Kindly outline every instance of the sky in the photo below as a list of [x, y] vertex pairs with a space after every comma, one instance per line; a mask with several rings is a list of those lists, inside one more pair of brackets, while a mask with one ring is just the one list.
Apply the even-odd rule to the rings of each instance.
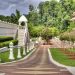
[[15, 10], [18, 9], [21, 13], [22, 14], [27, 14], [29, 10], [29, 5], [31, 4], [36, 7], [37, 5], [38, 7], [38, 4], [42, 1], [50, 1], [48, 0], [0, 0], [0, 15], [6, 15], [4, 16], [11, 15], [11, 13], [15, 13]]

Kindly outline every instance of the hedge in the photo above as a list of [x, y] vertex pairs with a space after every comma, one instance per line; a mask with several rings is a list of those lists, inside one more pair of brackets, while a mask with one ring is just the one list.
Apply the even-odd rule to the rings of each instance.
[[4, 36], [0, 36], [0, 42], [3, 42], [13, 40], [13, 37]]
[[64, 40], [71, 41], [75, 41], [75, 35], [71, 33], [62, 33], [64, 34], [60, 35], [60, 40]]
[[12, 42], [13, 42], [14, 45], [17, 45], [18, 44], [18, 40], [10, 40], [12, 41], [8, 41], [1, 43], [0, 44], [0, 48], [5, 47], [5, 46], [9, 47], [9, 43]]

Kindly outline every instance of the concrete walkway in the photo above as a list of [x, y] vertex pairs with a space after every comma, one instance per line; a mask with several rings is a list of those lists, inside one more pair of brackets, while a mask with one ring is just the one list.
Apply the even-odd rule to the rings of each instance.
[[23, 60], [19, 62], [9, 64], [1, 65], [0, 66], [0, 72], [6, 73], [4, 74], [6, 75], [72, 75], [66, 68], [60, 67], [59, 67], [55, 65], [49, 60], [48, 51], [49, 46], [47, 46], [41, 45], [30, 57], [25, 60]]

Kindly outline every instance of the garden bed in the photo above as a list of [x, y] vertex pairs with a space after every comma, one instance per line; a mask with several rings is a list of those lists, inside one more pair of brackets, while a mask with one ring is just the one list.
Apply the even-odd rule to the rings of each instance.
[[50, 49], [53, 59], [58, 62], [67, 66], [75, 66], [75, 60], [69, 59], [69, 57], [63, 53], [60, 49], [61, 48], [52, 48]]

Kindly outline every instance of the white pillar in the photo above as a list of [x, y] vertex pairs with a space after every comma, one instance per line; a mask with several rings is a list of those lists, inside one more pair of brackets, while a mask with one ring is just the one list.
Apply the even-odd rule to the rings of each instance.
[[24, 46], [23, 49], [23, 55], [26, 55], [25, 48]]
[[33, 43], [32, 50], [34, 47], [34, 41]]
[[29, 52], [31, 49], [31, 41], [29, 44]]
[[31, 44], [31, 49], [33, 49], [33, 41]]
[[10, 42], [9, 47], [10, 47], [10, 51], [9, 58], [10, 60], [14, 60], [13, 48], [13, 44], [14, 43]]
[[27, 52], [29, 52], [29, 46], [27, 44]]
[[29, 50], [33, 49], [32, 48], [32, 39], [30, 39]]
[[18, 47], [18, 54], [17, 58], [21, 58], [21, 54], [20, 47]]

